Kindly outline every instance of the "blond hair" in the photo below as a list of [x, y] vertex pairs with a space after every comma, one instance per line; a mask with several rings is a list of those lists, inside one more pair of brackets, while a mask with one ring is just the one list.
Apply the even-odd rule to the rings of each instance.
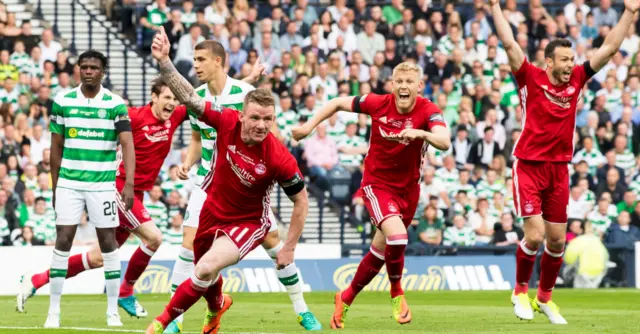
[[394, 68], [393, 70], [392, 77], [394, 77], [401, 72], [408, 72], [413, 71], [417, 73], [419, 79], [417, 80], [422, 80], [423, 75], [423, 71], [421, 67], [418, 65], [414, 63], [405, 61], [406, 62], [401, 63]]
[[243, 103], [245, 107], [250, 103], [255, 103], [262, 107], [271, 107], [271, 106], [275, 107], [275, 100], [270, 90], [261, 88], [252, 91], [247, 94], [244, 99]]

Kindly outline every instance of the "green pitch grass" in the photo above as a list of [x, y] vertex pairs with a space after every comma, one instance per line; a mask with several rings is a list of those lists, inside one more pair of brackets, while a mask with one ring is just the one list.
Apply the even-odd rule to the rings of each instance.
[[[365, 292], [359, 296], [349, 313], [344, 333], [394, 333], [409, 332], [416, 333], [437, 332], [460, 333], [466, 332], [483, 333], [509, 332], [548, 333], [627, 333], [638, 332], [640, 316], [640, 290], [559, 290], [554, 293], [554, 298], [570, 325], [561, 327], [550, 325], [543, 315], [537, 314], [532, 322], [519, 321], [513, 314], [508, 292], [451, 292], [408, 293], [407, 298], [413, 314], [413, 323], [402, 326], [393, 322], [388, 294]], [[0, 297], [0, 333], [136, 333], [141, 333], [155, 316], [159, 314], [167, 302], [168, 295], [142, 295], [139, 300], [151, 315], [145, 319], [130, 318], [121, 309], [120, 313], [124, 324], [122, 330], [107, 328], [105, 319], [106, 299], [104, 295], [89, 296], [62, 296], [62, 325], [68, 327], [57, 330], [47, 330], [41, 328], [45, 321], [49, 301], [47, 296], [37, 296], [27, 301], [27, 314], [19, 314], [14, 311], [14, 298]], [[302, 333], [302, 329], [297, 323], [290, 303], [286, 294], [263, 294], [235, 293], [233, 306], [223, 319], [221, 333]], [[326, 331], [330, 330], [329, 322], [333, 309], [333, 293], [306, 293], [307, 303], [322, 323]], [[185, 333], [199, 333], [205, 305], [202, 301], [186, 313]]]

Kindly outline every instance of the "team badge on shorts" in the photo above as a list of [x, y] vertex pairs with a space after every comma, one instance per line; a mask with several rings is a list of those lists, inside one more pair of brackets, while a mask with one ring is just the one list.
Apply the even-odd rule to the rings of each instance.
[[255, 172], [259, 175], [263, 175], [266, 171], [266, 166], [263, 164], [257, 164], [255, 168]]
[[534, 209], [533, 206], [530, 201], [527, 201], [524, 208], [526, 213], [530, 213], [533, 212]]
[[398, 212], [398, 210], [394, 204], [392, 203], [388, 203], [388, 210], [393, 213], [394, 213]]

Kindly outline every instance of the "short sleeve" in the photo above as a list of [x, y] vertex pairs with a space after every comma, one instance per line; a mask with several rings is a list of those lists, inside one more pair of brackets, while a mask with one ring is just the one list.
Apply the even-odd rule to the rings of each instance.
[[354, 97], [352, 104], [352, 111], [356, 113], [362, 113], [366, 114], [371, 115], [376, 112], [384, 99], [384, 95], [370, 94], [366, 94], [366, 95]]
[[427, 130], [431, 131], [431, 130], [434, 126], [438, 125], [446, 127], [447, 126], [443, 115], [441, 110], [434, 104], [430, 102], [429, 102], [427, 107], [428, 113], [427, 112], [428, 118], [426, 124], [426, 126]]
[[586, 82], [593, 76], [597, 73], [592, 69], [592, 68], [589, 61], [587, 61], [581, 65], [577, 66], [575, 66], [573, 70], [573, 74], [576, 75], [580, 83], [580, 87], [583, 87]]
[[200, 128], [197, 122], [198, 120], [197, 116], [190, 112], [188, 112], [188, 116], [190, 123], [191, 129], [194, 131], [199, 132], [200, 130]]
[[64, 134], [65, 127], [64, 122], [64, 118], [63, 114], [62, 109], [58, 103], [54, 101], [51, 112], [50, 123], [50, 132], [58, 134]]
[[118, 133], [125, 132], [131, 132], [131, 122], [127, 107], [123, 104], [118, 104], [114, 109], [114, 118], [115, 128]]
[[517, 71], [513, 73], [516, 79], [517, 83], [519, 87], [524, 87], [526, 84], [527, 77], [532, 74], [531, 67], [535, 67], [530, 63], [529, 63], [527, 59], [525, 58], [521, 66]]
[[276, 180], [281, 186], [286, 194], [290, 197], [295, 195], [304, 189], [304, 180], [294, 157], [280, 144], [279, 155], [281, 159], [277, 164]]
[[[220, 131], [233, 126], [237, 123], [238, 117], [238, 111], [231, 109], [223, 108], [219, 106], [215, 105], [207, 101], [205, 105], [204, 111], [199, 120], [217, 130]], [[193, 128], [193, 121], [192, 123], [192, 130]]]

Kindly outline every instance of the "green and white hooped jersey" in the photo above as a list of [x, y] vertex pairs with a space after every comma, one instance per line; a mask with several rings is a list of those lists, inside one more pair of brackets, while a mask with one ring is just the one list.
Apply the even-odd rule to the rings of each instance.
[[116, 168], [116, 144], [118, 136], [115, 125], [119, 122], [129, 122], [128, 111], [123, 99], [103, 87], [95, 98], [91, 99], [84, 97], [80, 86], [69, 92], [58, 94], [54, 100], [50, 124], [50, 132], [63, 135], [65, 139], [59, 176], [57, 187], [83, 191], [111, 191], [115, 190]]
[[[246, 83], [227, 76], [226, 84], [220, 96], [212, 96], [206, 83], [196, 89], [196, 93], [207, 101], [224, 107], [241, 111], [243, 108], [243, 103], [245, 95], [256, 88]], [[216, 130], [200, 121], [190, 110], [189, 115], [192, 130], [200, 132], [202, 143], [202, 153], [201, 162], [197, 172], [196, 185], [201, 185], [204, 177], [212, 168], [212, 160], [215, 148], [215, 141], [217, 137]]]

